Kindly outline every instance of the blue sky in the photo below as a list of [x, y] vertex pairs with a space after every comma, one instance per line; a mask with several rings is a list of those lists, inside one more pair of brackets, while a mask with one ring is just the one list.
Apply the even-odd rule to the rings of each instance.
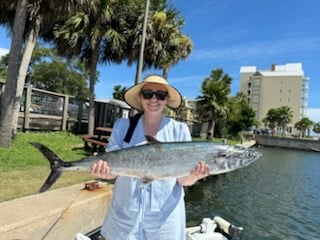
[[[185, 20], [185, 26], [182, 31], [192, 39], [194, 46], [193, 52], [189, 57], [170, 69], [168, 78], [169, 82], [180, 90], [183, 96], [192, 99], [201, 95], [200, 88], [203, 79], [208, 76], [213, 69], [220, 68], [233, 78], [231, 95], [235, 95], [240, 89], [240, 66], [255, 66], [259, 69], [270, 69], [272, 64], [283, 65], [287, 63], [301, 62], [305, 76], [310, 78], [309, 88], [308, 117], [314, 121], [320, 121], [320, 26], [320, 0], [263, 0], [259, 1], [249, 0], [167, 0], [178, 9]], [[135, 66], [127, 67], [125, 63], [121, 65], [105, 65], [99, 66], [100, 76], [99, 82], [96, 86], [96, 93], [97, 99], [111, 98], [114, 85], [118, 84], [128, 87], [134, 83], [135, 73]], [[10, 41], [0, 27], [0, 54], [2, 49], [10, 48]], [[151, 73], [162, 73], [155, 70], [148, 70], [142, 73], [142, 77]]]

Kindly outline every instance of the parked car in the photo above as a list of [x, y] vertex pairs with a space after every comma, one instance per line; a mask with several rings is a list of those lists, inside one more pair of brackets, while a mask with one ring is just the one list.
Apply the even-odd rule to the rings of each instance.
[[[31, 101], [30, 107], [29, 110], [30, 113], [40, 113], [41, 106], [39, 104], [39, 102], [38, 102], [36, 97], [32, 96]], [[25, 97], [23, 96], [20, 101], [20, 112], [24, 112], [25, 110]]]
[[[62, 116], [63, 112], [64, 104], [64, 98], [60, 97], [53, 97], [47, 96], [42, 100], [41, 107], [41, 113], [44, 114]], [[77, 119], [78, 117], [79, 112], [80, 108], [80, 103], [78, 100], [70, 98], [68, 103], [67, 110], [68, 118], [72, 118]], [[81, 119], [87, 120], [88, 118], [89, 109], [89, 105], [87, 102], [83, 102], [85, 103], [82, 103], [82, 117]]]
[[254, 134], [271, 134], [271, 130], [266, 128], [264, 129], [254, 129]]
[[[79, 111], [80, 109], [80, 105], [81, 103], [75, 99], [69, 99], [68, 108], [68, 117], [74, 118], [78, 118]], [[83, 102], [82, 105], [82, 119], [86, 120], [88, 119], [89, 111], [89, 103], [87, 102]], [[63, 107], [61, 107], [61, 112], [63, 109]]]

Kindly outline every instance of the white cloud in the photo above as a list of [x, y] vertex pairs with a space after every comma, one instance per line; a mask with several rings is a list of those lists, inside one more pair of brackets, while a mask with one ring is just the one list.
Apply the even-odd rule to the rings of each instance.
[[308, 108], [307, 111], [306, 116], [307, 114], [307, 116], [311, 121], [316, 122], [314, 123], [320, 122], [320, 108]]
[[9, 53], [9, 49], [1, 48], [0, 49], [0, 59], [3, 55], [7, 55], [5, 54]]
[[[229, 59], [237, 60], [252, 59], [261, 58], [261, 56], [267, 57], [271, 57], [280, 56], [286, 54], [295, 54], [308, 51], [318, 51], [319, 49], [320, 38], [302, 38], [300, 39], [292, 38], [285, 39], [276, 41], [254, 42], [242, 44], [234, 45], [230, 47], [221, 47], [213, 49], [204, 49], [195, 50], [192, 54], [193, 58], [200, 61], [205, 60], [205, 61], [212, 60], [231, 60]], [[287, 47], [290, 46], [290, 48]]]

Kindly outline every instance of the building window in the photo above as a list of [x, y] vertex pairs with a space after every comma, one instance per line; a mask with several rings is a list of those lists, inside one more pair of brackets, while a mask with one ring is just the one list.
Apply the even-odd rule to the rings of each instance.
[[252, 107], [253, 110], [256, 111], [258, 110], [258, 105], [257, 104], [253, 104]]
[[253, 96], [252, 98], [252, 102], [256, 102], [255, 103], [259, 102], [259, 97], [257, 96]]
[[253, 80], [253, 85], [258, 86], [260, 86], [260, 79], [256, 78], [254, 79]]

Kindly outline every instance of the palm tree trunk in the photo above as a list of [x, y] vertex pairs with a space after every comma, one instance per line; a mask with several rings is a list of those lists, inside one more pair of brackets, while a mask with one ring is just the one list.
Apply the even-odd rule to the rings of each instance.
[[88, 126], [88, 134], [94, 134], [95, 117], [94, 106], [94, 97], [96, 78], [96, 72], [98, 60], [99, 52], [99, 48], [100, 42], [98, 42], [92, 50], [92, 52], [90, 60], [90, 70], [89, 97], [89, 107]]
[[15, 107], [13, 110], [16, 115], [14, 118], [13, 129], [13, 134], [17, 134], [16, 133], [18, 122], [18, 117], [20, 105], [20, 100], [22, 95], [26, 77], [27, 71], [29, 66], [33, 51], [35, 47], [37, 39], [39, 34], [41, 21], [41, 18], [38, 14], [34, 20], [31, 25], [26, 44], [20, 66], [19, 71], [19, 73], [17, 81], [17, 88], [16, 92], [18, 97], [16, 102]]
[[16, 130], [15, 124], [17, 120], [18, 116], [19, 103], [21, 95], [17, 95], [18, 75], [20, 65], [22, 48], [23, 42], [23, 35], [25, 27], [27, 12], [28, 0], [18, 0], [16, 10], [14, 23], [13, 30], [12, 42], [10, 52], [8, 67], [8, 72], [6, 84], [4, 92], [1, 99], [1, 103], [0, 130], [1, 134], [0, 141], [0, 147], [7, 147], [11, 145], [14, 134], [13, 134]]
[[165, 79], [167, 79], [168, 75], [169, 69], [170, 68], [166, 67], [164, 68], [163, 69], [163, 73], [162, 74]]
[[211, 120], [208, 122], [208, 126], [207, 137], [206, 139], [208, 140], [212, 140], [214, 136], [214, 130], [215, 122]]

